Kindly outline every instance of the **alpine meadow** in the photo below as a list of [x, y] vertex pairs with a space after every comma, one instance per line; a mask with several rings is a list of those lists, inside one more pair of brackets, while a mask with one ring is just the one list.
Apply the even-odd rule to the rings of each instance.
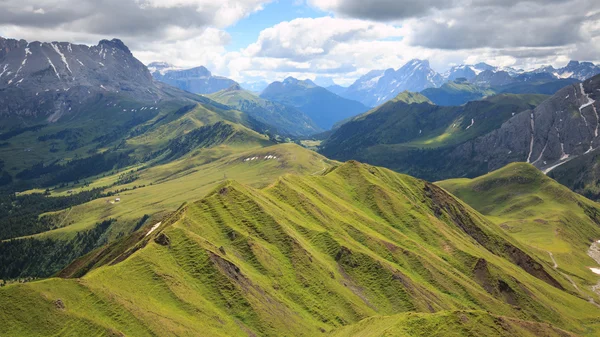
[[106, 0], [7, 0], [0, 3], [0, 336], [160, 336], [497, 337], [600, 337], [600, 4], [594, 0], [530, 1], [245, 0]]

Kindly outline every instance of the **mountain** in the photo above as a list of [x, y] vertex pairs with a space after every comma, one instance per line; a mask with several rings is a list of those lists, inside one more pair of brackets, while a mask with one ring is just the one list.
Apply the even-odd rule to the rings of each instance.
[[155, 63], [151, 63], [151, 65], [155, 65], [152, 75], [157, 80], [186, 91], [198, 94], [208, 94], [229, 88], [230, 87], [238, 83], [230, 79], [218, 76], [213, 76], [209, 70], [202, 66], [189, 69], [169, 69], [169, 65], [165, 69], [164, 65]]
[[501, 71], [485, 70], [480, 73], [472, 79], [472, 83], [478, 86], [483, 87], [492, 87], [506, 85], [518, 81], [512, 77], [509, 73], [505, 71]]
[[335, 94], [341, 96], [343, 96], [344, 92], [349, 88], [338, 85], [334, 84], [335, 85], [332, 85], [325, 87], [326, 89]]
[[553, 75], [558, 78], [574, 78], [580, 81], [583, 81], [596, 75], [600, 73], [600, 66], [597, 66], [590, 62], [581, 62], [572, 60], [564, 67], [556, 69], [551, 66], [544, 66], [533, 71], [535, 72], [542, 73], [548, 73]]
[[597, 294], [598, 275], [590, 271], [590, 266], [595, 266], [599, 260], [596, 255], [591, 253], [597, 246], [597, 239], [600, 234], [600, 229], [597, 225], [598, 217], [593, 210], [599, 205], [571, 191], [554, 180], [546, 176], [532, 165], [524, 163], [513, 163], [476, 179], [453, 179], [436, 183], [450, 192], [490, 219], [507, 234], [532, 249], [533, 254], [553, 265], [553, 268], [562, 274], [563, 279], [571, 283], [571, 289], [576, 291], [581, 297], [589, 297], [591, 302]]
[[369, 109], [367, 107], [358, 102], [338, 96], [324, 88], [318, 86], [309, 80], [298, 80], [289, 76], [282, 82], [272, 82], [260, 95], [260, 97], [289, 106], [294, 107], [303, 112], [318, 125], [321, 129], [329, 129], [337, 122], [359, 114]]
[[[582, 191], [593, 197], [597, 196], [596, 179], [596, 151], [598, 147], [598, 94], [600, 87], [600, 75], [580, 83], [568, 85], [541, 103], [540, 96], [518, 95], [508, 95], [494, 96], [479, 102], [469, 102], [463, 109], [470, 109], [469, 117], [461, 117], [461, 109], [453, 108], [441, 115], [434, 113], [440, 109], [425, 105], [385, 105], [363, 118], [358, 117], [336, 130], [322, 146], [322, 153], [337, 159], [355, 158], [433, 180], [446, 179], [452, 177], [472, 177], [492, 171], [513, 162], [528, 162], [548, 174], [565, 164], [574, 161], [571, 165], [553, 175], [558, 181], [575, 190]], [[476, 107], [480, 104], [491, 104], [503, 111], [490, 122], [490, 115]], [[477, 129], [482, 122], [487, 124], [482, 130]], [[419, 129], [424, 133], [420, 137]]]
[[298, 109], [264, 99], [244, 90], [239, 85], [235, 85], [229, 88], [207, 96], [213, 100], [229, 106], [235, 109], [246, 113], [250, 116], [261, 122], [274, 126], [279, 132], [285, 135], [300, 136], [309, 136], [323, 131], [308, 116]]
[[448, 71], [442, 74], [445, 80], [454, 81], [460, 78], [464, 78], [468, 80], [471, 80], [484, 71], [496, 70], [497, 68], [482, 62], [474, 65], [460, 65], [451, 67]]
[[[567, 278], [549, 260], [536, 257], [531, 248], [508, 235], [497, 225], [438, 186], [384, 169], [354, 162], [348, 162], [313, 174], [286, 175], [263, 188], [255, 188], [233, 181], [223, 181], [198, 200], [184, 204], [175, 211], [142, 227], [131, 235], [91, 253], [65, 270], [62, 277], [78, 274], [78, 278], [54, 278], [22, 284], [16, 283], [0, 288], [0, 317], [3, 322], [0, 331], [3, 335], [104, 334], [142, 336], [171, 334], [225, 336], [311, 336], [323, 334], [353, 335], [366, 330], [373, 334], [396, 326], [408, 336], [447, 336], [450, 328], [475, 334], [567, 336], [596, 333], [600, 327], [595, 319], [600, 309], [575, 290]], [[250, 167], [268, 162], [243, 162], [241, 156], [236, 165]], [[600, 210], [590, 202], [591, 212]], [[594, 222], [588, 217], [585, 229]]]
[[493, 90], [480, 87], [470, 83], [464, 78], [459, 78], [455, 80], [447, 82], [438, 88], [427, 88], [420, 93], [430, 99], [434, 104], [439, 105], [446, 106], [461, 105], [470, 101], [478, 100], [496, 93]]
[[[0, 141], [0, 186], [14, 190], [53, 186], [89, 177], [117, 167], [122, 167], [157, 158], [171, 141], [194, 129], [222, 122], [213, 129], [205, 129], [206, 135], [218, 130], [233, 132], [226, 124], [237, 124], [254, 132], [265, 132], [269, 127], [245, 114], [201, 96], [191, 94], [154, 80], [146, 66], [136, 59], [121, 40], [103, 40], [96, 46], [77, 45], [65, 42], [42, 43], [20, 40], [0, 39]], [[155, 139], [147, 139], [147, 143], [133, 141], [137, 137], [174, 123], [182, 123], [183, 118], [188, 124], [177, 124], [178, 131], [160, 135]]]
[[349, 87], [344, 93], [344, 97], [358, 100], [365, 105], [372, 107], [383, 103], [399, 94], [399, 93], [407, 90], [417, 92], [430, 87], [438, 87], [442, 85], [444, 81], [443, 77], [429, 67], [429, 61], [415, 59], [410, 61], [397, 70], [392, 69], [372, 71], [360, 78]]
[[77, 114], [102, 97], [111, 95], [132, 98], [141, 102], [152, 102], [163, 99], [166, 95], [161, 85], [154, 82], [147, 68], [133, 56], [127, 47], [119, 40], [103, 40], [94, 46], [79, 45], [63, 42], [42, 43], [0, 38], [0, 117], [14, 119], [26, 118], [40, 121], [54, 122]]
[[[520, 95], [506, 94], [491, 96], [482, 100], [469, 102], [460, 106], [439, 106], [431, 104], [430, 100], [421, 94], [414, 93], [410, 95], [421, 98], [407, 100], [405, 94], [349, 121], [338, 128], [321, 144], [320, 152], [332, 159], [343, 160], [354, 159], [375, 164], [433, 181], [452, 177], [471, 176], [488, 172], [487, 161], [472, 161], [473, 153], [468, 146], [486, 134], [502, 128], [504, 124], [525, 111], [537, 106], [548, 97], [544, 95]], [[494, 153], [495, 147], [492, 142], [489, 146], [490, 156], [484, 160], [502, 160], [508, 158], [507, 153]], [[461, 150], [460, 156], [452, 152]], [[487, 151], [480, 149], [482, 155]]]
[[531, 73], [525, 73], [517, 76], [506, 84], [495, 86], [489, 86], [484, 82], [482, 86], [470, 83], [463, 78], [447, 82], [439, 88], [429, 88], [420, 92], [438, 105], [450, 106], [455, 105], [461, 105], [474, 100], [478, 100], [491, 95], [508, 93], [513, 94], [535, 94], [552, 95], [567, 85], [579, 82], [575, 79], [556, 79], [553, 75], [546, 73], [535, 74]]

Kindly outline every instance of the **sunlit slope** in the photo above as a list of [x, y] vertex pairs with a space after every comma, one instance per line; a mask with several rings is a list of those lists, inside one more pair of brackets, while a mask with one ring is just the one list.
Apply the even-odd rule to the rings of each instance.
[[384, 336], [391, 337], [430, 337], [434, 336], [447, 337], [483, 336], [522, 337], [563, 337], [576, 336], [574, 334], [547, 324], [521, 320], [508, 317], [497, 316], [481, 311], [449, 311], [432, 314], [401, 314], [390, 316], [379, 316], [366, 319], [356, 324], [341, 329], [335, 332], [332, 336], [341, 337], [347, 336], [376, 337]]
[[[321, 335], [374, 316], [419, 313], [431, 320], [447, 319], [460, 310], [481, 310], [497, 316], [510, 316], [512, 320], [544, 322], [544, 331], [557, 331], [548, 324], [580, 334], [592, 335], [598, 331], [598, 308], [569, 289], [559, 273], [528, 253], [527, 248], [509, 237], [483, 216], [434, 185], [384, 169], [351, 162], [310, 175], [286, 175], [261, 190], [231, 180], [222, 183], [200, 200], [183, 206], [147, 236], [151, 226], [145, 226], [135, 239], [119, 248], [113, 259], [79, 279], [56, 279], [0, 287], [1, 335], [87, 335], [112, 333], [138, 336], [155, 335], [268, 336], [312, 336]], [[472, 331], [486, 334], [500, 323], [485, 313], [468, 322]], [[382, 327], [391, 324], [384, 319]]]
[[[246, 144], [229, 143], [209, 148], [196, 150], [179, 160], [141, 170], [137, 179], [129, 183], [108, 188], [106, 192], [114, 192], [114, 196], [97, 199], [61, 212], [64, 216], [66, 226], [37, 236], [73, 235], [78, 231], [88, 228], [98, 222], [112, 217], [118, 220], [113, 229], [115, 236], [120, 232], [127, 233], [143, 215], [157, 215], [156, 219], [160, 219], [161, 214], [174, 211], [184, 202], [201, 198], [215, 186], [227, 179], [234, 179], [250, 186], [263, 187], [275, 181], [277, 177], [287, 173], [304, 174], [318, 173], [335, 163], [314, 152], [293, 144], [281, 144], [263, 147], [259, 142], [252, 146]], [[98, 179], [83, 189], [113, 185], [122, 173]], [[113, 202], [118, 197], [121, 201]]]
[[563, 278], [575, 283], [570, 288], [588, 296], [597, 296], [590, 288], [600, 281], [599, 276], [590, 271], [589, 267], [597, 267], [598, 263], [587, 255], [591, 243], [600, 239], [600, 216], [599, 205], [571, 191], [566, 187], [549, 178], [533, 166], [523, 163], [515, 163], [483, 176], [473, 179], [456, 179], [439, 182], [438, 184], [458, 197], [480, 212], [488, 216], [499, 228], [518, 240], [523, 244], [531, 247], [533, 252], [551, 266], [557, 265], [557, 269], [563, 273]]

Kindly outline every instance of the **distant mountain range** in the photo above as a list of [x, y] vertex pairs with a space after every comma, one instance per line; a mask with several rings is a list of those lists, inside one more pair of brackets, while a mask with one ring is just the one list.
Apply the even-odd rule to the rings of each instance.
[[207, 96], [216, 101], [246, 113], [261, 122], [271, 125], [276, 128], [276, 133], [285, 135], [298, 136], [309, 136], [323, 131], [311, 118], [301, 111], [293, 107], [267, 100], [241, 88], [237, 83], [229, 88]]
[[318, 86], [310, 80], [299, 80], [288, 76], [283, 82], [272, 82], [260, 95], [260, 97], [294, 107], [303, 112], [309, 117], [321, 128], [325, 130], [329, 129], [336, 123], [345, 119], [355, 116], [368, 110], [368, 107], [356, 101], [344, 98], [337, 95], [324, 88]]
[[164, 62], [154, 62], [147, 65], [152, 72], [152, 76], [157, 80], [189, 92], [199, 94], [209, 94], [226, 89], [238, 83], [225, 77], [215, 76], [205, 67], [201, 66], [189, 69], [178, 69]]
[[[358, 79], [348, 88], [336, 86], [329, 88], [333, 92], [344, 97], [357, 100], [366, 105], [372, 107], [377, 106], [391, 99], [403, 91], [419, 92], [431, 88], [439, 88], [445, 83], [459, 80], [468, 82], [480, 88], [474, 91], [484, 91], [490, 88], [495, 92], [536, 92], [531, 83], [537, 85], [546, 84], [545, 88], [539, 89], [547, 94], [550, 88], [557, 89], [564, 85], [577, 81], [581, 81], [600, 73], [600, 67], [588, 62], [571, 61], [564, 67], [557, 69], [549, 66], [529, 71], [507, 67], [495, 67], [485, 63], [480, 63], [473, 65], [456, 65], [441, 75], [431, 68], [428, 61], [415, 59], [410, 61], [397, 70], [392, 69], [382, 70], [373, 70]], [[450, 99], [453, 103], [467, 103], [455, 97]], [[474, 96], [460, 94], [468, 98]], [[550, 85], [554, 82], [561, 84]], [[572, 80], [567, 82], [558, 80]]]
[[[268, 85], [264, 82], [259, 82], [240, 84], [228, 78], [213, 75], [209, 70], [202, 66], [189, 69], [179, 69], [165, 62], [153, 62], [148, 65], [155, 79], [183, 90], [198, 94], [214, 94], [226, 90], [227, 94], [213, 96], [223, 101], [233, 103], [232, 107], [247, 112], [265, 122], [270, 122], [261, 118], [268, 116], [275, 119], [269, 123], [286, 135], [305, 136], [329, 129], [336, 123], [366, 111], [367, 107], [356, 101], [341, 97], [324, 88], [320, 87], [310, 80], [299, 80], [289, 77], [282, 82], [274, 82]], [[249, 92], [260, 93], [260, 97], [255, 97]], [[295, 123], [288, 124], [292, 120], [300, 123]], [[299, 115], [293, 117], [294, 112]]]
[[[600, 97], [600, 74], [581, 83], [570, 84], [559, 90], [551, 97], [540, 95], [522, 95], [505, 94], [492, 96], [480, 101], [473, 101], [459, 107], [441, 107], [430, 104], [424, 98], [420, 100], [395, 99], [342, 125], [323, 144], [322, 153], [332, 158], [342, 160], [353, 158], [431, 180], [436, 180], [460, 176], [473, 177], [499, 168], [511, 162], [528, 162], [549, 175], [557, 169], [556, 179], [575, 190], [588, 191], [590, 195], [599, 196], [593, 172], [597, 171], [591, 158], [598, 158], [600, 121], [597, 101]], [[561, 170], [561, 166], [577, 161], [580, 165], [570, 165], [571, 171]]]

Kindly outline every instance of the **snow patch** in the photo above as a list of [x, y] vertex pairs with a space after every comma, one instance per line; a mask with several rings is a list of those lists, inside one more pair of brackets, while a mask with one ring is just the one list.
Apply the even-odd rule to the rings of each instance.
[[531, 158], [533, 150], [534, 141], [535, 129], [535, 124], [534, 115], [535, 114], [531, 113], [530, 117], [531, 132], [531, 136], [529, 153], [527, 159], [527, 163], [531, 163]]
[[60, 78], [60, 76], [57, 71], [56, 68], [52, 62], [49, 57], [46, 56], [47, 59], [50, 65], [53, 69], [55, 73], [58, 78], [59, 80]]
[[474, 119], [471, 119], [471, 124], [468, 126], [467, 126], [465, 130], [467, 130], [473, 126], [474, 124]]
[[59, 55], [62, 61], [65, 65], [68, 71], [72, 74], [72, 72], [66, 59], [65, 55], [60, 51], [59, 46], [54, 43], [50, 43], [53, 48]]
[[5, 64], [1, 73], [0, 72], [0, 77], [2, 77], [6, 71], [8, 66], [8, 64]]
[[146, 234], [145, 236], [148, 236], [159, 227], [162, 223], [163, 222], [159, 222], [154, 225], [153, 226]]

